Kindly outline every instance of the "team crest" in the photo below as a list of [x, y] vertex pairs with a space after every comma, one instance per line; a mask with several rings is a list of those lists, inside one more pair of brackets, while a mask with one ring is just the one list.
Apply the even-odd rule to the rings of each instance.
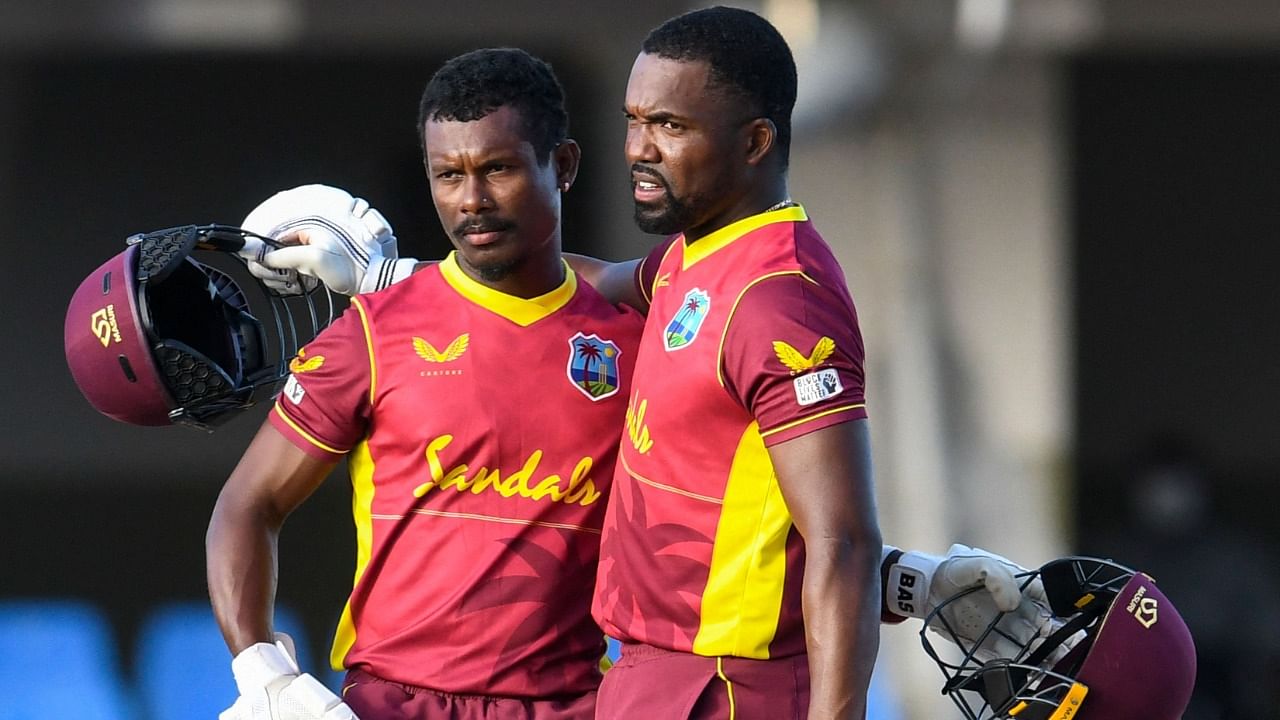
[[685, 295], [680, 307], [665, 329], [663, 338], [665, 349], [669, 351], [682, 349], [693, 342], [709, 311], [710, 299], [708, 293], [698, 288], [693, 288]]
[[586, 335], [580, 332], [569, 339], [570, 350], [567, 374], [574, 386], [591, 400], [595, 401], [615, 395], [620, 387], [618, 361], [621, 351], [615, 343], [599, 338], [596, 334]]

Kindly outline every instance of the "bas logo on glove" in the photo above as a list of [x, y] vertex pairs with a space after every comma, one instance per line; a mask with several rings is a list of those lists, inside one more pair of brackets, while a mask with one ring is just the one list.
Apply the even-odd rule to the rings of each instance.
[[894, 590], [896, 597], [896, 613], [910, 617], [915, 617], [919, 615], [917, 606], [921, 604], [920, 595], [923, 589], [924, 577], [921, 573], [912, 571], [908, 568], [896, 567], [891, 575], [891, 586]]
[[[182, 424], [208, 429], [260, 401], [272, 397], [287, 377], [289, 359], [334, 318], [334, 301], [328, 292], [287, 300], [252, 279], [241, 256], [247, 243], [273, 243], [241, 228], [221, 225], [190, 225], [130, 236], [126, 249], [95, 270], [81, 283], [69, 303], [64, 326], [64, 353], [75, 382], [89, 403], [102, 414], [125, 423], [152, 426]], [[191, 256], [201, 250], [203, 263]]]

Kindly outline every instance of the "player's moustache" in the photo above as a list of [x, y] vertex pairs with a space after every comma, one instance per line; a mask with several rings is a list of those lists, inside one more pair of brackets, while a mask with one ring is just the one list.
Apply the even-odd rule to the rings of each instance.
[[631, 166], [632, 180], [633, 184], [643, 176], [644, 180], [655, 183], [661, 186], [666, 193], [670, 196], [671, 192], [670, 182], [658, 171], [650, 167], [639, 163], [636, 163]]
[[452, 234], [456, 237], [460, 237], [467, 234], [473, 234], [491, 232], [499, 232], [508, 230], [514, 227], [514, 223], [503, 219], [495, 218], [486, 218], [482, 219], [473, 219], [462, 222], [455, 226]]

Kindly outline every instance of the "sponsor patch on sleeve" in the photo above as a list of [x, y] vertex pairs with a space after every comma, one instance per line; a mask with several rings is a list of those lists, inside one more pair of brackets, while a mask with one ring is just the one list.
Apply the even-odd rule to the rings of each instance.
[[798, 376], [792, 381], [798, 404], [802, 406], [807, 406], [838, 395], [844, 390], [836, 368], [827, 368], [816, 372]]
[[291, 402], [295, 405], [299, 405], [305, 396], [306, 392], [302, 385], [298, 382], [295, 376], [290, 375], [283, 389], [282, 394]]

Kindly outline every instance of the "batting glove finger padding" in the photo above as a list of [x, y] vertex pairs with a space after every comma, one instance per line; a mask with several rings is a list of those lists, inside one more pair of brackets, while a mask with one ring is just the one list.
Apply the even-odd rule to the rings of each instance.
[[348, 295], [379, 290], [409, 275], [416, 261], [411, 259], [399, 259], [395, 235], [387, 219], [366, 201], [338, 188], [314, 184], [279, 192], [256, 207], [244, 220], [241, 227], [283, 242], [288, 247], [245, 249], [256, 254], [249, 261], [251, 272], [274, 288], [288, 287], [299, 293], [309, 278], [317, 279], [333, 291]]
[[244, 247], [238, 254], [245, 259], [249, 272], [271, 290], [280, 295], [296, 295], [310, 292], [321, 282], [315, 277], [304, 275], [293, 269], [274, 269], [263, 264], [263, 260], [267, 254], [275, 249], [257, 237], [246, 237]]

